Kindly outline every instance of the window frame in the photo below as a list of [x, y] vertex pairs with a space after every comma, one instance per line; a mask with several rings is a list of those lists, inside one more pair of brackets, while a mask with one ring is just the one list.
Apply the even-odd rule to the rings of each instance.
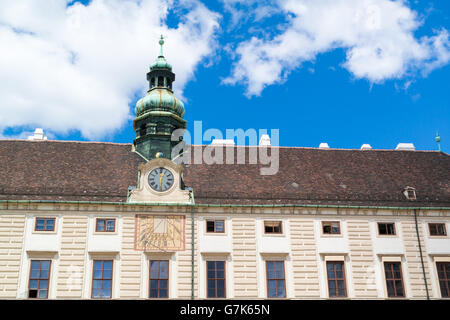
[[[265, 260], [266, 274], [266, 294], [268, 299], [285, 299], [287, 298], [286, 277], [286, 272], [285, 261], [283, 260]], [[278, 289], [278, 281], [283, 281], [284, 287], [284, 297], [278, 297], [278, 295], [274, 297], [270, 297], [269, 294], [269, 280], [275, 280], [276, 282], [276, 288]], [[274, 263], [275, 265], [275, 277], [276, 275], [276, 263], [280, 261], [283, 265], [283, 278], [281, 279], [275, 278], [271, 278], [269, 279], [268, 267], [268, 263]], [[276, 295], [278, 291], [278, 290], [276, 290]]]
[[[51, 271], [52, 264], [52, 260], [50, 259], [30, 259], [29, 267], [28, 286], [28, 291], [27, 298], [30, 299], [48, 299], [50, 287]], [[38, 261], [40, 262], [39, 271], [39, 278], [35, 279], [31, 279], [32, 265], [33, 261]], [[46, 297], [44, 298], [39, 298], [39, 284], [41, 280], [46, 280], [47, 282], [47, 286], [46, 291], [47, 289]], [[49, 261], [48, 278], [40, 278], [40, 276], [41, 266], [43, 261]], [[37, 288], [37, 296], [35, 297], [30, 297], [30, 284], [31, 280], [36, 280], [38, 281]]]
[[[115, 233], [116, 231], [116, 218], [96, 218], [95, 223], [95, 233]], [[110, 221], [114, 221], [114, 228], [111, 232], [111, 230], [107, 230], [107, 222]], [[105, 224], [104, 225], [104, 230], [98, 230], [98, 224], [99, 220], [104, 220]]]
[[[377, 222], [377, 232], [378, 236], [382, 236], [383, 237], [387, 236], [389, 237], [393, 237], [397, 236], [396, 223], [394, 222]], [[393, 232], [395, 233], [391, 234], [388, 233], [384, 234], [380, 233], [380, 225], [393, 225]], [[388, 230], [387, 226], [386, 228], [386, 232]]]
[[[322, 221], [321, 225], [322, 229], [322, 235], [329, 236], [338, 236], [342, 235], [341, 228], [341, 222], [339, 221]], [[324, 230], [325, 224], [330, 224], [330, 228], [331, 227], [330, 230], [332, 230], [332, 224], [337, 222], [339, 231], [338, 233], [329, 232], [331, 233], [325, 233]]]
[[[325, 263], [326, 278], [327, 284], [328, 298], [333, 299], [341, 299], [348, 298], [348, 292], [346, 280], [346, 266], [345, 261], [341, 260], [326, 260]], [[345, 295], [341, 296], [342, 295], [331, 296], [330, 292], [330, 288], [329, 281], [334, 281], [336, 285], [336, 292], [339, 293], [338, 284], [337, 286], [337, 281], [343, 281], [344, 285], [344, 289]], [[343, 278], [337, 278], [336, 271], [336, 264], [339, 264], [337, 263], [342, 264], [342, 268]], [[335, 278], [333, 279], [329, 279], [328, 268], [328, 264], [330, 263], [334, 264], [334, 266], [333, 270]]]
[[[438, 284], [440, 295], [442, 299], [450, 299], [450, 273], [447, 273], [445, 266], [444, 267], [444, 273], [446, 277], [447, 278], [441, 279], [439, 276], [439, 268], [438, 266], [439, 264], [448, 265], [446, 264], [450, 265], [450, 261], [436, 261], [435, 263], [436, 267], [436, 271]], [[442, 291], [441, 281], [445, 281], [446, 283], [446, 287], [448, 295], [446, 296], [445, 297]]]
[[[213, 234], [217, 233], [221, 234], [225, 234], [225, 220], [223, 219], [206, 219], [205, 222], [205, 233], [209, 234]], [[223, 231], [217, 231], [216, 222], [217, 222], [220, 221], [223, 223]], [[208, 231], [208, 222], [214, 222], [214, 231]]]
[[[446, 225], [445, 223], [436, 223], [432, 222], [434, 223], [428, 223], [428, 229], [430, 238], [431, 237], [445, 237], [447, 236], [447, 232]], [[437, 226], [439, 225], [443, 225], [444, 233], [445, 234], [432, 234], [432, 229], [431, 227], [432, 225], [436, 227], [435, 229], [436, 231], [438, 230]]]
[[[209, 299], [226, 299], [227, 297], [227, 285], [226, 281], [227, 279], [226, 260], [207, 260], [206, 262], [205, 260], [206, 266], [206, 298]], [[210, 262], [215, 262], [215, 274], [217, 274], [217, 267], [216, 263], [218, 262], [223, 262], [224, 266], [223, 273], [224, 271], [224, 277], [222, 278], [209, 278], [208, 273], [208, 263], [212, 263]], [[222, 297], [217, 297], [217, 280], [223, 280], [224, 284], [224, 296]], [[214, 280], [215, 282], [215, 296], [213, 297], [209, 296], [209, 285], [208, 287], [209, 280]]]
[[[112, 299], [113, 293], [113, 289], [114, 269], [114, 259], [103, 259], [99, 258], [97, 259], [93, 259], [92, 262], [92, 267], [91, 288], [91, 299], [104, 299], [104, 300], [108, 299]], [[102, 297], [103, 289], [103, 281], [104, 281], [107, 280], [111, 281], [110, 292], [110, 296], [107, 298]], [[103, 278], [104, 268], [104, 262], [105, 262], [110, 260], [111, 264], [111, 279]], [[94, 280], [101, 280], [102, 282], [102, 286], [100, 289], [100, 296], [99, 298], [93, 297], [94, 284]], [[98, 261], [102, 261], [102, 278], [100, 279], [96, 279], [95, 276], [95, 262]]]
[[[403, 269], [402, 262], [400, 261], [383, 261], [384, 281], [385, 279], [386, 292], [387, 298], [392, 299], [405, 299], [406, 297], [405, 283], [403, 277]], [[400, 276], [400, 278], [395, 278], [394, 275], [393, 266], [390, 270], [393, 276], [393, 278], [387, 278], [386, 273], [386, 265], [388, 264], [392, 264], [390, 265], [399, 264]], [[400, 280], [402, 285], [402, 296], [397, 296], [396, 293], [397, 292], [396, 287], [395, 281], [397, 281]], [[393, 281], [394, 286], [394, 290], [395, 296], [389, 296], [388, 283], [388, 281]]]
[[[35, 217], [34, 226], [34, 231], [37, 232], [55, 232], [56, 228], [56, 217]], [[42, 230], [37, 230], [38, 220], [44, 220], [44, 229]], [[53, 228], [50, 230], [46, 230], [47, 222], [49, 220], [53, 220]]]
[[[283, 221], [281, 220], [265, 220], [263, 221], [264, 235], [282, 235], [284, 230], [283, 229]], [[280, 231], [278, 232], [267, 232], [266, 229], [266, 223], [279, 223], [280, 227]], [[272, 228], [275, 228], [275, 226], [272, 226]]]
[[[170, 261], [168, 258], [167, 260], [161, 259], [149, 259], [148, 262], [148, 269], [149, 273], [148, 282], [148, 298], [151, 299], [169, 299], [170, 295]], [[167, 281], [167, 287], [166, 289], [167, 293], [167, 297], [160, 297], [159, 290], [159, 283], [162, 279]], [[166, 262], [167, 264], [167, 278], [160, 278], [160, 263], [162, 262]], [[153, 262], [158, 262], [158, 278], [152, 278], [151, 275], [151, 263]], [[151, 297], [151, 281], [153, 280], [157, 280], [158, 282], [157, 293], [158, 297]]]

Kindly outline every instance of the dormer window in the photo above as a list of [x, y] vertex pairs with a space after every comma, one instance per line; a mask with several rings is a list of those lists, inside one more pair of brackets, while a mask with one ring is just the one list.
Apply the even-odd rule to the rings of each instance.
[[416, 195], [415, 188], [407, 186], [404, 190], [404, 192], [403, 193], [408, 200], [416, 200]]

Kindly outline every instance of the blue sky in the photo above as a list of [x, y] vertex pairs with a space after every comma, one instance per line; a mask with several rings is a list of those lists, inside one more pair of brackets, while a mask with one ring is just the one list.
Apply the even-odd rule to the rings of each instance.
[[[203, 129], [216, 128], [225, 133], [225, 129], [280, 129], [280, 146], [316, 147], [323, 141], [336, 148], [358, 148], [366, 142], [376, 149], [394, 149], [399, 142], [412, 142], [419, 150], [436, 150], [435, 131], [441, 135], [443, 151], [448, 152], [450, 145], [450, 76], [448, 31], [450, 27], [450, 1], [396, 1], [401, 23], [374, 28], [379, 31], [375, 36], [369, 31], [354, 34], [341, 30], [350, 27], [341, 21], [327, 29], [326, 23], [307, 22], [320, 20], [330, 1], [320, 1], [324, 7], [316, 8], [307, 0], [277, 2], [248, 0], [238, 3], [234, 0], [212, 1], [182, 1], [174, 4], [154, 0], [167, 6], [167, 11], [154, 23], [163, 27], [146, 37], [148, 43], [142, 44], [143, 35], [126, 37], [131, 43], [118, 42], [117, 46], [131, 45], [148, 50], [131, 69], [115, 69], [114, 49], [103, 59], [99, 51], [90, 51], [81, 46], [87, 35], [68, 30], [70, 38], [64, 42], [52, 31], [46, 31], [53, 26], [13, 24], [11, 17], [0, 17], [0, 26], [14, 30], [11, 37], [17, 37], [17, 46], [33, 37], [44, 39], [46, 45], [69, 49], [73, 59], [66, 77], [60, 74], [55, 79], [65, 78], [72, 86], [53, 91], [45, 87], [46, 81], [29, 84], [26, 89], [38, 92], [28, 98], [22, 85], [17, 91], [21, 101], [39, 101], [42, 106], [50, 98], [48, 113], [40, 119], [39, 112], [29, 118], [30, 111], [25, 106], [14, 114], [11, 110], [0, 113], [0, 134], [3, 138], [22, 137], [37, 126], [44, 127], [50, 138], [61, 140], [87, 140], [131, 143], [135, 136], [132, 126], [135, 102], [145, 93], [147, 68], [157, 56], [157, 32], [167, 33], [167, 59], [173, 66], [179, 82], [176, 92], [185, 102], [188, 130], [193, 131], [193, 121], [203, 121]], [[69, 90], [80, 81], [108, 81], [112, 77], [119, 79], [92, 93], [84, 86], [70, 101], [73, 109], [61, 110], [67, 96], [56, 99], [54, 92]], [[395, 10], [379, 9], [374, 4], [361, 12], [375, 13], [374, 21], [396, 21]], [[90, 52], [98, 56], [95, 63], [104, 65], [92, 76], [82, 77], [89, 64], [86, 57]], [[73, 5], [80, 15], [94, 14], [94, 0]], [[99, 24], [92, 27], [92, 43], [106, 39]], [[345, 7], [353, 1], [334, 1], [335, 10], [354, 14]], [[67, 8], [65, 4], [54, 8], [56, 14], [50, 18], [56, 21]], [[137, 17], [125, 13], [120, 21], [126, 30], [127, 23]], [[16, 96], [3, 96], [0, 89], [0, 101], [19, 101]], [[70, 112], [79, 106], [83, 115], [78, 119]], [[118, 118], [106, 119], [109, 105], [118, 107], [109, 111]], [[365, 51], [375, 45], [380, 47], [375, 55]], [[189, 24], [185, 16], [190, 13], [197, 22]], [[123, 61], [131, 61], [132, 53], [123, 53]], [[186, 32], [197, 35], [184, 41]], [[101, 106], [99, 102], [105, 97], [111, 101]], [[178, 48], [169, 47], [170, 41], [177, 43]], [[118, 8], [100, 9], [110, 13]], [[301, 38], [304, 33], [309, 33], [309, 39]], [[39, 57], [52, 64], [38, 51]], [[50, 93], [41, 97], [39, 90]], [[116, 97], [115, 89], [124, 93]], [[49, 79], [48, 85], [54, 85], [55, 80]], [[406, 34], [400, 37], [396, 28]], [[114, 37], [108, 44], [114, 48]], [[87, 99], [77, 100], [84, 93]], [[303, 7], [308, 7], [307, 13], [302, 13]], [[62, 61], [68, 56], [62, 51]], [[6, 121], [18, 115], [16, 121]], [[11, 86], [8, 95], [16, 90]], [[66, 116], [74, 121], [62, 120]], [[99, 99], [94, 95], [103, 92]], [[65, 64], [58, 68], [65, 71]], [[91, 111], [92, 119], [87, 121]], [[32, 55], [23, 59], [33, 59]]]

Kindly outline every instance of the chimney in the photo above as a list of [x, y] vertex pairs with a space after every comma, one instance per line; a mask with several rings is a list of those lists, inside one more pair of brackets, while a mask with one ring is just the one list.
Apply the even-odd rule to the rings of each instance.
[[42, 141], [47, 140], [47, 137], [45, 136], [42, 128], [36, 128], [33, 135], [28, 137], [28, 140], [38, 141]]
[[415, 149], [415, 147], [413, 143], [399, 143], [396, 148], [395, 150], [408, 151], [414, 151]]
[[259, 146], [271, 146], [271, 142], [270, 138], [268, 134], [264, 134], [262, 135], [261, 136], [261, 137], [259, 141]]

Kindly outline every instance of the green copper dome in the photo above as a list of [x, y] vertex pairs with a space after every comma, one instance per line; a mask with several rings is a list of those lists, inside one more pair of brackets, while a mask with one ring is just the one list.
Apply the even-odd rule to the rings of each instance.
[[158, 56], [157, 60], [150, 66], [150, 71], [152, 71], [156, 69], [167, 69], [171, 71], [172, 70], [172, 66], [165, 60], [164, 56]]
[[138, 117], [150, 111], [164, 111], [173, 112], [183, 119], [185, 113], [184, 104], [180, 100], [175, 97], [171, 91], [164, 88], [154, 88], [149, 90], [146, 96], [141, 99], [136, 103], [135, 112], [137, 117]]

